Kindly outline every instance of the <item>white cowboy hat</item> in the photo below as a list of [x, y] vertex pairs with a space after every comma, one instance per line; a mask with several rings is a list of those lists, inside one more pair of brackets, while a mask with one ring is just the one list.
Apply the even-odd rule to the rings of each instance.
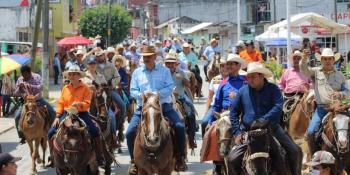
[[185, 43], [181, 46], [184, 48], [190, 48], [191, 47], [190, 44], [186, 43]]
[[292, 55], [292, 58], [295, 56], [303, 57], [303, 55], [299, 50], [295, 50]]
[[177, 63], [178, 61], [178, 56], [176, 52], [170, 52], [166, 55], [165, 62], [173, 62]]
[[85, 54], [84, 50], [80, 49], [79, 48], [75, 54], [76, 55], [84, 55]]
[[113, 52], [114, 54], [115, 50], [113, 47], [108, 47], [105, 51], [106, 54]]
[[339, 61], [340, 55], [339, 53], [334, 54], [334, 53], [331, 48], [325, 48], [322, 50], [322, 54], [321, 55], [317, 53], [315, 55], [318, 60], [321, 60], [322, 57], [334, 57], [336, 62], [338, 59]]
[[239, 40], [236, 44], [235, 46], [237, 47], [241, 47], [244, 48], [245, 46], [244, 42], [241, 40]]
[[262, 64], [257, 62], [252, 62], [248, 64], [248, 66], [247, 70], [246, 75], [253, 73], [259, 73], [264, 74], [265, 79], [266, 78], [269, 78], [273, 76], [272, 72]]
[[95, 56], [100, 56], [104, 54], [105, 52], [102, 50], [95, 52]]
[[73, 65], [71, 66], [70, 66], [68, 70], [63, 73], [65, 77], [68, 77], [68, 74], [73, 72], [78, 73], [82, 76], [81, 77], [85, 76], [85, 73], [82, 71], [81, 71], [79, 66], [77, 65]]
[[228, 54], [227, 58], [227, 62], [236, 62], [240, 64], [242, 69], [246, 68], [247, 66], [247, 65], [246, 61], [239, 56], [240, 55], [234, 54]]

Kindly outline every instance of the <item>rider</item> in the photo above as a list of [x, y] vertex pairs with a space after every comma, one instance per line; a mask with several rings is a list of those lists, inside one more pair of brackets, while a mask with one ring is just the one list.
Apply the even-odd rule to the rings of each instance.
[[241, 55], [239, 56], [247, 61], [247, 63], [254, 62], [261, 62], [259, 63], [263, 62], [262, 56], [260, 52], [254, 48], [254, 42], [252, 41], [250, 42], [249, 42], [245, 44], [246, 46], [245, 50], [241, 51], [239, 55]]
[[141, 114], [142, 106], [141, 95], [144, 94], [147, 96], [151, 96], [153, 94], [160, 93], [160, 102], [162, 106], [163, 115], [169, 119], [174, 126], [175, 131], [178, 145], [181, 157], [177, 158], [176, 163], [177, 166], [174, 168], [178, 171], [185, 171], [187, 168], [184, 158], [185, 158], [185, 127], [177, 113], [173, 108], [171, 96], [174, 88], [174, 83], [169, 69], [161, 65], [155, 63], [156, 56], [155, 55], [155, 50], [153, 46], [145, 46], [142, 51], [143, 61], [144, 59], [144, 65], [136, 69], [132, 75], [130, 91], [132, 96], [137, 100], [138, 107], [130, 121], [126, 134], [128, 148], [131, 158], [131, 164], [129, 170], [129, 174], [137, 174], [137, 168], [134, 162], [133, 157], [134, 141], [136, 136], [137, 126], [141, 120]]
[[229, 162], [232, 166], [234, 174], [240, 174], [243, 156], [247, 149], [247, 143], [242, 143], [243, 133], [244, 131], [248, 131], [252, 125], [258, 125], [262, 126], [267, 123], [271, 126], [273, 136], [279, 141], [282, 146], [286, 149], [288, 161], [293, 175], [298, 175], [301, 171], [301, 159], [299, 155], [301, 155], [301, 150], [291, 139], [281, 127], [279, 124], [280, 118], [282, 114], [283, 99], [280, 91], [277, 86], [267, 81], [267, 78], [272, 77], [272, 72], [260, 63], [254, 62], [248, 64], [247, 77], [247, 81], [248, 85], [241, 88], [233, 101], [231, 110], [230, 111], [230, 118], [233, 131], [234, 139], [236, 145], [230, 154]]
[[216, 54], [221, 52], [221, 49], [219, 48], [217, 40], [214, 38], [210, 40], [210, 46], [206, 47], [206, 49], [204, 51], [202, 56], [207, 60], [207, 62], [204, 66], [204, 71], [206, 78], [207, 82], [208, 81], [207, 70], [210, 63], [214, 57], [215, 55]]
[[133, 44], [134, 45], [131, 45], [129, 50], [130, 51], [126, 52], [125, 57], [130, 58], [130, 60], [138, 63], [141, 57], [137, 51], [137, 46]]
[[64, 86], [61, 92], [61, 95], [58, 101], [57, 106], [57, 112], [56, 117], [48, 133], [49, 140], [55, 134], [60, 122], [67, 116], [67, 112], [65, 110], [72, 107], [77, 109], [79, 118], [84, 121], [87, 126], [88, 130], [95, 142], [96, 146], [96, 154], [98, 165], [101, 166], [104, 164], [102, 139], [101, 140], [100, 131], [92, 120], [90, 116], [88, 111], [90, 107], [90, 104], [92, 96], [92, 92], [89, 87], [80, 80], [84, 75], [84, 72], [80, 71], [79, 66], [74, 65], [64, 72], [68, 78], [69, 76], [70, 83]]
[[213, 78], [210, 83], [209, 86], [209, 90], [207, 102], [207, 111], [204, 116], [202, 120], [201, 129], [202, 127], [202, 136], [203, 138], [209, 121], [214, 114], [212, 107], [214, 104], [217, 91], [222, 80], [226, 79], [228, 76], [228, 74], [226, 66], [226, 61], [225, 59], [221, 59], [219, 65], [219, 70], [220, 74]]
[[193, 105], [193, 104], [189, 98], [185, 93], [185, 87], [189, 87], [190, 83], [188, 77], [184, 71], [176, 67], [179, 65], [178, 60], [176, 53], [170, 53], [166, 56], [165, 63], [166, 67], [169, 68], [172, 75], [172, 78], [174, 82], [175, 88], [174, 92], [178, 95], [175, 97], [181, 102], [184, 107], [186, 118], [188, 122], [188, 128], [187, 133], [189, 137], [189, 147], [192, 148], [196, 148], [197, 146], [195, 139], [196, 126], [195, 109]]
[[85, 52], [81, 47], [80, 50], [79, 48], [75, 54], [75, 56], [70, 59], [66, 64], [65, 66], [65, 70], [67, 70], [73, 65], [78, 65], [83, 72], [86, 68], [85, 64], [84, 64], [83, 60], [85, 53]]
[[120, 96], [116, 89], [120, 81], [120, 76], [117, 69], [116, 69], [115, 65], [108, 61], [106, 61], [106, 58], [104, 54], [97, 53], [96, 56], [98, 64], [97, 71], [99, 73], [103, 75], [107, 81], [107, 84], [113, 88], [112, 93], [111, 91], [111, 96], [113, 100], [117, 105], [120, 111], [120, 115], [121, 119], [120, 121], [124, 123], [125, 117], [126, 106], [123, 100]]
[[238, 55], [243, 51], [245, 50], [245, 45], [243, 41], [241, 40], [239, 40], [236, 44], [235, 46], [236, 54], [238, 54]]
[[112, 62], [112, 60], [114, 56], [116, 53], [115, 54], [116, 50], [113, 48], [115, 47], [108, 47], [106, 51], [105, 49], [105, 54], [107, 58], [108, 61], [111, 62]]
[[315, 142], [315, 134], [320, 126], [321, 122], [326, 114], [328, 113], [325, 109], [328, 105], [334, 102], [334, 100], [340, 100], [349, 97], [350, 93], [349, 89], [346, 86], [346, 79], [342, 72], [338, 71], [334, 68], [334, 63], [338, 60], [340, 55], [338, 54], [335, 55], [330, 48], [324, 48], [321, 55], [317, 58], [321, 61], [321, 67], [311, 68], [308, 67], [308, 59], [307, 57], [309, 53], [305, 50], [304, 55], [300, 64], [300, 69], [302, 74], [313, 80], [314, 87], [315, 91], [315, 95], [317, 107], [307, 130], [307, 136], [309, 149], [311, 154], [312, 154], [317, 150], [317, 146]]
[[202, 79], [200, 75], [200, 70], [197, 64], [198, 63], [198, 59], [196, 55], [191, 51], [191, 47], [188, 43], [184, 43], [183, 46], [183, 51], [179, 54], [180, 60], [184, 62], [188, 65], [189, 64], [191, 64], [190, 71], [194, 73], [195, 77], [198, 82], [200, 87], [198, 89], [197, 96], [202, 96], [201, 90], [202, 88]]
[[[14, 94], [20, 96], [24, 98], [25, 96], [30, 95], [38, 96], [37, 101], [37, 102], [39, 106], [44, 106], [47, 108], [49, 116], [52, 120], [54, 119], [56, 112], [48, 102], [42, 98], [42, 92], [43, 88], [42, 79], [40, 75], [32, 72], [30, 67], [26, 65], [22, 67], [21, 68], [21, 74], [22, 76], [18, 78], [16, 85], [16, 90], [15, 88]], [[19, 126], [20, 119], [22, 114], [22, 110], [23, 106], [20, 106], [16, 113], [15, 118], [15, 122], [18, 133], [19, 138], [21, 139], [20, 142], [21, 144], [25, 143], [25, 139], [20, 127]]]

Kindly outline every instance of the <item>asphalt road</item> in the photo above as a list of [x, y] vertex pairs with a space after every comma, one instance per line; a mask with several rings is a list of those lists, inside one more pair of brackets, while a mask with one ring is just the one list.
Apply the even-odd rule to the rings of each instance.
[[[29, 148], [27, 144], [22, 145], [18, 145], [19, 139], [17, 135], [16, 129], [11, 129], [5, 133], [0, 136], [0, 142], [3, 147], [3, 152], [10, 152], [12, 155], [22, 157], [22, 160], [16, 163], [18, 164], [17, 174], [24, 175], [30, 174], [31, 166], [31, 160], [29, 152]], [[188, 151], [188, 165], [189, 171], [180, 173], [180, 174], [185, 175], [197, 175], [206, 174], [212, 167], [211, 162], [203, 163], [199, 163], [199, 154], [202, 143], [201, 136], [199, 131], [196, 136], [198, 147], [195, 151], [195, 156], [190, 155], [191, 151]], [[116, 154], [116, 158], [119, 163], [121, 167], [113, 166], [112, 169], [113, 174], [126, 175], [130, 159], [128, 155], [127, 147], [125, 141], [122, 145], [123, 154]], [[206, 98], [195, 99], [195, 106], [199, 114], [199, 118], [197, 118], [197, 122], [201, 122], [201, 119], [205, 112]], [[37, 166], [38, 173], [36, 174], [43, 175], [52, 175], [56, 174], [54, 169], [50, 168], [46, 169], [41, 166]], [[206, 82], [203, 86], [203, 92], [205, 97], [207, 97], [208, 85]], [[59, 87], [49, 88], [54, 91], [49, 94], [57, 94], [59, 91]], [[101, 169], [101, 173], [103, 172]]]

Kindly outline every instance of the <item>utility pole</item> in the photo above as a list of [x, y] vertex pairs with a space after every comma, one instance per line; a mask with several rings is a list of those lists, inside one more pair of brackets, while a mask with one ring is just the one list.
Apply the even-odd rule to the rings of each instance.
[[287, 66], [289, 67], [291, 66], [291, 62], [289, 58], [291, 55], [291, 28], [290, 12], [290, 0], [287, 0], [287, 10], [286, 8], [287, 14], [287, 32], [288, 30], [287, 35]]
[[108, 32], [107, 45], [110, 46], [111, 44], [111, 31], [112, 33], [111, 24], [111, 12], [112, 4], [112, 0], [109, 0], [109, 5], [108, 20]]
[[34, 70], [32, 71], [37, 71], [34, 68], [36, 56], [36, 52], [38, 40], [38, 36], [40, 27], [41, 14], [42, 10], [42, 0], [38, 0], [37, 3], [36, 13], [35, 20], [34, 33], [33, 37], [32, 44], [31, 59], [32, 57], [31, 68]]
[[241, 40], [240, 36], [241, 34], [241, 26], [240, 17], [241, 19], [240, 14], [241, 16], [240, 12], [241, 14], [240, 9], [240, 0], [237, 0], [237, 42]]
[[273, 13], [274, 19], [273, 17], [273, 22], [276, 23], [277, 22], [276, 17], [277, 19], [276, 14], [276, 10], [277, 12], [276, 5], [276, 0], [273, 0], [273, 11], [274, 9]]
[[49, 62], [50, 58], [49, 49], [49, 0], [44, 0], [42, 23], [43, 33], [43, 50], [42, 69], [42, 77], [44, 84], [43, 93], [43, 97], [45, 98], [49, 98]]
[[[335, 20], [336, 24], [338, 21], [337, 16], [338, 18], [337, 11], [337, 0], [334, 0], [334, 12]], [[339, 45], [338, 38], [338, 34], [336, 34], [335, 39], [336, 48], [337, 52], [339, 52], [338, 48], [339, 49], [338, 43]], [[332, 45], [329, 47], [332, 48]], [[331, 42], [332, 44], [332, 40], [331, 38]]]
[[[181, 17], [181, 4], [180, 0], [178, 0], [179, 12], [178, 11], [179, 15], [179, 20]], [[181, 33], [181, 28], [182, 30], [181, 21], [180, 19], [179, 26], [179, 36]]]

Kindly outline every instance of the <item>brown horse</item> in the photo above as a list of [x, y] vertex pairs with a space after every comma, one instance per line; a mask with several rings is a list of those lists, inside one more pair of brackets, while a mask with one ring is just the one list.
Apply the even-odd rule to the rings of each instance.
[[[49, 127], [51, 123], [46, 107], [42, 107], [38, 106], [36, 101], [37, 97], [35, 96], [29, 95], [25, 97], [25, 102], [24, 107], [21, 114], [20, 126], [23, 132], [25, 138], [29, 146], [32, 160], [32, 170], [31, 174], [36, 174], [37, 170], [36, 169], [36, 162], [40, 164], [41, 163], [45, 164], [45, 153], [47, 146], [47, 142], [48, 138], [47, 134]], [[43, 156], [40, 160], [39, 150], [39, 145], [41, 145], [43, 152]]]
[[323, 120], [323, 131], [321, 135], [321, 148], [332, 153], [336, 159], [336, 168], [340, 175], [344, 169], [348, 173], [350, 173], [350, 154], [349, 150], [350, 146], [349, 141], [349, 126], [350, 120], [348, 115], [347, 110], [350, 106], [348, 105], [343, 105], [339, 102], [335, 102], [326, 110], [330, 111]]
[[70, 174], [73, 175], [94, 174], [98, 174], [98, 169], [95, 157], [95, 152], [92, 146], [92, 142], [85, 125], [83, 121], [81, 121], [77, 115], [77, 110], [67, 110], [68, 114], [66, 118], [60, 123], [59, 127], [55, 136], [52, 140], [53, 150], [51, 154], [53, 155], [57, 174], [62, 175], [66, 175]]
[[166, 175], [171, 175], [171, 173], [174, 169], [174, 155], [172, 135], [170, 126], [164, 118], [162, 114], [160, 103], [160, 96], [158, 92], [158, 95], [149, 97], [142, 96], [143, 105], [141, 123], [138, 128], [137, 135], [135, 139], [134, 154], [135, 163], [138, 168], [138, 175], [149, 175], [153, 174]]
[[219, 67], [218, 63], [220, 63], [220, 60], [221, 58], [219, 54], [215, 54], [215, 55], [213, 59], [208, 66], [207, 74], [209, 82], [210, 82], [212, 78], [220, 74]]
[[232, 126], [230, 120], [230, 111], [224, 111], [224, 112], [220, 114], [218, 113], [214, 113], [216, 118], [217, 118], [216, 125], [216, 131], [218, 143], [217, 148], [218, 146], [219, 153], [221, 157], [225, 160], [223, 169], [222, 170], [223, 174], [224, 174], [228, 175], [229, 173], [227, 169], [227, 157], [233, 145], [232, 140], [233, 136], [232, 131]]

